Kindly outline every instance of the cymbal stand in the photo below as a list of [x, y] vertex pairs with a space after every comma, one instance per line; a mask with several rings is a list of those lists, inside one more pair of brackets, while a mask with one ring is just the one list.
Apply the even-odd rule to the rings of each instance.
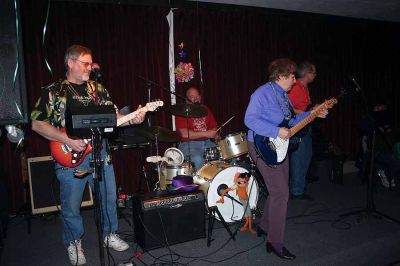
[[189, 109], [187, 105], [185, 111], [185, 116], [187, 124], [187, 131], [188, 147], [188, 157], [189, 169], [189, 173], [191, 170], [191, 166], [192, 168], [191, 161], [191, 147], [190, 149], [191, 143], [190, 138], [189, 121]]
[[[158, 181], [159, 189], [162, 190], [166, 190], [166, 185], [164, 177], [161, 176], [161, 162], [157, 162]], [[155, 135], [156, 156], [159, 156], [158, 136], [158, 133], [153, 134]]]

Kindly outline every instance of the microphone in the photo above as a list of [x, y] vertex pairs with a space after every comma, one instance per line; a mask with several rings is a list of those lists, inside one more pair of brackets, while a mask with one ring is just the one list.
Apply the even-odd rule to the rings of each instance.
[[[222, 184], [218, 186], [217, 191], [217, 193], [220, 197], [222, 193], [222, 192], [229, 187], [225, 184]], [[226, 192], [224, 196], [232, 200], [233, 201], [237, 202], [238, 204], [243, 205], [242, 203], [227, 193]]]
[[101, 76], [100, 68], [99, 64], [95, 63], [93, 63], [92, 66], [92, 70], [91, 70], [95, 76], [96, 78], [100, 78]]
[[358, 92], [362, 92], [360, 91], [362, 90], [360, 86], [356, 80], [354, 76], [350, 75], [349, 78], [354, 84], [356, 86], [355, 90]]

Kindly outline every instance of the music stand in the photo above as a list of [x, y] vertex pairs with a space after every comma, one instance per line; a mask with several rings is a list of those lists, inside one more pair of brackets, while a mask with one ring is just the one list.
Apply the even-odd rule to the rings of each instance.
[[103, 170], [104, 162], [101, 158], [102, 140], [102, 135], [113, 132], [113, 131], [117, 124], [116, 114], [113, 106], [109, 105], [103, 106], [88, 106], [84, 108], [78, 108], [78, 106], [67, 106], [65, 119], [67, 132], [69, 135], [78, 136], [91, 139], [92, 153], [90, 164], [92, 168], [92, 175], [94, 186], [95, 221], [97, 229], [100, 264], [103, 266], [105, 265], [103, 245], [103, 234], [101, 224], [101, 208], [99, 183], [103, 178]]

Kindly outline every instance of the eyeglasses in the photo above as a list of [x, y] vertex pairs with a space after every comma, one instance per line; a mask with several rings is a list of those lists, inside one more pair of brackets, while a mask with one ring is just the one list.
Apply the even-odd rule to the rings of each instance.
[[78, 59], [73, 59], [74, 61], [78, 61], [79, 62], [86, 68], [89, 66], [92, 66], [93, 63], [85, 62]]

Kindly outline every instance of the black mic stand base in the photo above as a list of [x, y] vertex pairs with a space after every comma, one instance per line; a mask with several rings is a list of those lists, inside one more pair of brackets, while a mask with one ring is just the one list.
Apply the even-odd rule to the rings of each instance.
[[380, 218], [384, 218], [390, 221], [400, 224], [400, 221], [393, 218], [383, 213], [376, 210], [374, 202], [373, 192], [373, 188], [374, 164], [375, 151], [376, 137], [376, 130], [373, 130], [372, 134], [372, 138], [370, 156], [370, 160], [368, 180], [367, 191], [366, 208], [364, 209], [350, 212], [340, 215], [341, 219], [342, 218], [358, 214], [357, 222], [360, 222], [362, 216], [369, 218], [370, 217]]
[[212, 233], [215, 221], [215, 214], [217, 214], [221, 222], [230, 236], [231, 240], [235, 240], [235, 236], [232, 232], [216, 206], [214, 206], [208, 207], [206, 203], [206, 207], [208, 208], [209, 219], [208, 224], [207, 244], [208, 247], [210, 247], [211, 243], [214, 239], [212, 239]]

